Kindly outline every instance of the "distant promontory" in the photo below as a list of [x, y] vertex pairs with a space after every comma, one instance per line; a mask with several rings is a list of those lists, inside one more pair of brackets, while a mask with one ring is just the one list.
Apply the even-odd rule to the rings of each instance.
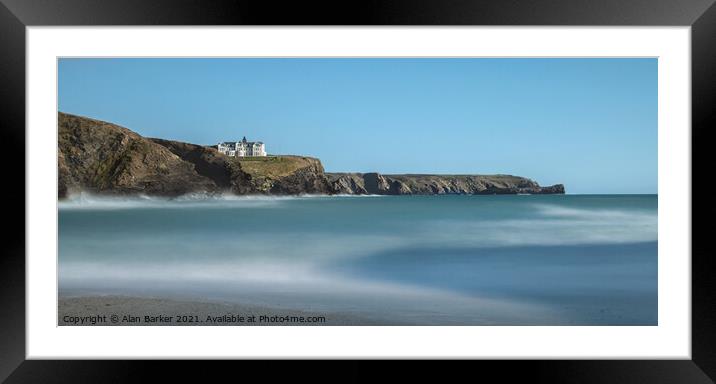
[[106, 122], [59, 112], [58, 117], [59, 136], [58, 143], [58, 197], [64, 198], [71, 194], [81, 192], [116, 195], [139, 194], [171, 197], [192, 193], [253, 195], [347, 194], [410, 195], [462, 194], [564, 194], [563, 184], [544, 187], [527, 178], [508, 175], [425, 175], [421, 174], [387, 175], [376, 173], [326, 173], [319, 159], [304, 156], [284, 155], [246, 158], [226, 156], [212, 147], [153, 138], [146, 138], [126, 128]]

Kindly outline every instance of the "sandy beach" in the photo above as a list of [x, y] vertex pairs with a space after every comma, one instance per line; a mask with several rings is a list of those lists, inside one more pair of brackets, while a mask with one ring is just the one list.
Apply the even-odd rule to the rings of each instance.
[[345, 313], [299, 311], [291, 309], [273, 308], [222, 302], [206, 302], [198, 301], [118, 296], [83, 296], [79, 297], [60, 297], [58, 307], [58, 325], [63, 326], [333, 326], [356, 325], [389, 325], [382, 321], [380, 322]]

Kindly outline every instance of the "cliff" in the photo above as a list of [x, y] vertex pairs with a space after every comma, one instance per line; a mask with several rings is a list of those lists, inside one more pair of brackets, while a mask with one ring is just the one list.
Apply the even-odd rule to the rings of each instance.
[[564, 186], [560, 184], [544, 187], [529, 179], [522, 177], [507, 175], [383, 175], [376, 173], [329, 173], [327, 176], [332, 187], [336, 193], [345, 194], [411, 195], [458, 194], [564, 194]]
[[102, 121], [63, 113], [58, 114], [58, 197], [65, 197], [69, 194], [84, 191], [101, 194], [141, 194], [164, 196], [177, 196], [189, 193], [280, 194], [327, 194], [332, 193], [319, 159], [296, 156], [275, 156], [260, 158], [239, 158], [225, 156], [212, 147], [154, 138], [145, 138], [126, 128]]
[[67, 114], [59, 112], [58, 117], [58, 195], [61, 199], [69, 194], [84, 191], [101, 194], [142, 194], [164, 196], [177, 196], [189, 193], [275, 194], [280, 195], [313, 194], [378, 194], [385, 195], [468, 194], [565, 193], [562, 184], [542, 188], [534, 181], [521, 177], [505, 175], [383, 175], [376, 173], [325, 173], [320, 160], [311, 157], [287, 155], [247, 158], [225, 156], [212, 147], [155, 138], [146, 138], [126, 128], [99, 120]]
[[333, 191], [329, 183], [320, 160], [315, 158], [299, 156], [282, 155], [278, 156], [245, 158], [232, 158], [239, 163], [241, 168], [248, 176], [251, 181], [253, 190], [260, 193], [287, 195], [306, 194], [332, 194]]
[[197, 173], [192, 164], [181, 159], [166, 148], [151, 141], [125, 128], [102, 121], [60, 113], [58, 119], [58, 196], [63, 197], [70, 193], [82, 191], [97, 193], [122, 194], [140, 193], [172, 196], [201, 191], [213, 191], [216, 185], [209, 179]]
[[150, 138], [152, 142], [168, 150], [180, 159], [190, 165], [195, 173], [211, 181], [213, 186], [208, 192], [219, 191], [229, 191], [239, 194], [252, 193], [251, 181], [249, 176], [242, 171], [239, 163], [232, 158], [225, 156], [213, 148], [199, 145], [175, 141], [154, 138]]
[[211, 180], [215, 186], [209, 192], [217, 190], [234, 193], [238, 195], [257, 194], [296, 195], [301, 194], [328, 194], [332, 193], [320, 161], [316, 158], [289, 155], [243, 158], [226, 156], [212, 147], [152, 138], [151, 141], [166, 148], [183, 160], [192, 164], [196, 173]]

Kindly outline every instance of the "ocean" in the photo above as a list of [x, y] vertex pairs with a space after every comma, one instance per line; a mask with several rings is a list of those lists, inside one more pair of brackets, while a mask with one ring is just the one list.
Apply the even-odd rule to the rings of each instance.
[[188, 197], [170, 200], [155, 198], [104, 198], [82, 195], [59, 203], [59, 290], [61, 295], [122, 295], [233, 302], [281, 308], [349, 314], [387, 324], [452, 325], [658, 325], [657, 254], [657, 195], [341, 196], [272, 197], [239, 196], [216, 198]]

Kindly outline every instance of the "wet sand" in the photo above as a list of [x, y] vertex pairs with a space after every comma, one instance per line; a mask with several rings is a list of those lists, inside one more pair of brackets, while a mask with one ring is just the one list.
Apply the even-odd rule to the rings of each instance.
[[148, 298], [117, 296], [96, 296], [64, 297], [60, 296], [58, 308], [58, 325], [63, 326], [333, 326], [356, 325], [392, 325], [347, 313], [315, 312], [222, 302], [210, 302], [156, 298]]

